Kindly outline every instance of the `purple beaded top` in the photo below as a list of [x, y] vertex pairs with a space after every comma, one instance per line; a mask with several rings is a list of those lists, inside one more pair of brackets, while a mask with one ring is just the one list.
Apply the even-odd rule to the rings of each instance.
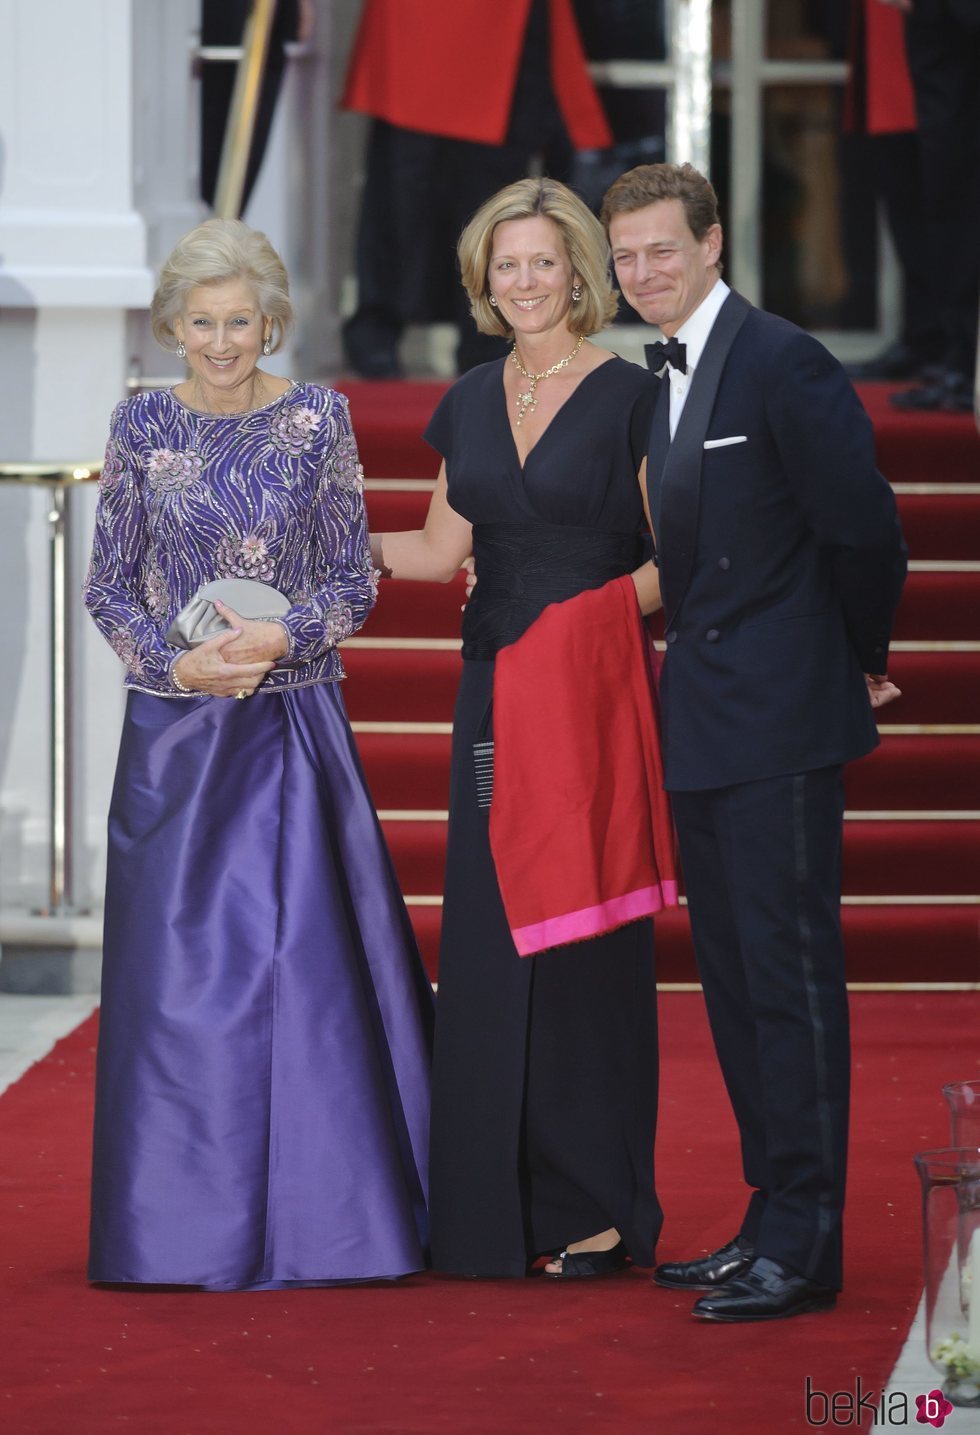
[[174, 617], [203, 584], [220, 577], [250, 578], [271, 584], [289, 597], [293, 606], [281, 621], [289, 641], [289, 651], [258, 689], [270, 691], [343, 678], [344, 672], [336, 646], [363, 625], [377, 597], [363, 504], [363, 478], [345, 396], [318, 385], [298, 383], [264, 408], [227, 415], [198, 413], [184, 405], [168, 390], [149, 391], [124, 401], [115, 408], [102, 472], [92, 557], [82, 594], [95, 623], [127, 667], [126, 686], [170, 697], [182, 696], [171, 680], [171, 667], [183, 650], [168, 645], [164, 637]]

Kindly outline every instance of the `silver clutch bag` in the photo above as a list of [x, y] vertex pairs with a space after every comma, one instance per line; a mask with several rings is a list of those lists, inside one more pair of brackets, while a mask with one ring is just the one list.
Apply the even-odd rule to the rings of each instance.
[[233, 578], [214, 580], [204, 585], [176, 616], [166, 635], [166, 642], [173, 646], [191, 649], [227, 630], [230, 626], [214, 606], [213, 600], [217, 599], [232, 608], [244, 618], [252, 620], [275, 619], [284, 616], [292, 606], [287, 597], [271, 585], [254, 580]]

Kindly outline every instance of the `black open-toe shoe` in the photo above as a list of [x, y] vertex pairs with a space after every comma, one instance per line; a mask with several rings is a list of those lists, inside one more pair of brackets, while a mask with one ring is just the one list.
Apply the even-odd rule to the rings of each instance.
[[621, 1239], [617, 1245], [608, 1250], [600, 1250], [575, 1252], [561, 1251], [554, 1259], [562, 1261], [562, 1270], [556, 1273], [545, 1270], [544, 1274], [551, 1279], [573, 1279], [612, 1275], [629, 1268], [630, 1260], [624, 1243]]

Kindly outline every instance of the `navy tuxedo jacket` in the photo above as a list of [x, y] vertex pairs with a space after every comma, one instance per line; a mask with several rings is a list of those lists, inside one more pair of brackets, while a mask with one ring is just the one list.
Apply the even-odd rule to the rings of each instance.
[[794, 325], [753, 307], [734, 291], [726, 298], [695, 371], [674, 439], [668, 443], [666, 380], [662, 381], [651, 433], [647, 480], [665, 607], [667, 650], [660, 683], [666, 788], [676, 790], [708, 789], [844, 763], [873, 749], [878, 740], [863, 673], [885, 673], [891, 629], [906, 570], [907, 556], [891, 488], [876, 468], [871, 424], [842, 368], [820, 343]]

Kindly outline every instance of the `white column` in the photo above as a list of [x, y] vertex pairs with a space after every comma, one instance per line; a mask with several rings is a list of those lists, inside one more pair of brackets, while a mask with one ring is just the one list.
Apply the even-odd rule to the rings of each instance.
[[[145, 225], [135, 203], [133, 148], [133, 12], [144, 0], [0, 0], [0, 406], [0, 459], [69, 462], [100, 455], [112, 408], [124, 394], [128, 367], [127, 315], [148, 305], [152, 292]], [[48, 786], [48, 504], [41, 490], [15, 490], [5, 483], [0, 491], [3, 550], [14, 561], [0, 563], [0, 604], [17, 632], [5, 642], [5, 679], [0, 695], [0, 904], [31, 904], [45, 895]], [[81, 759], [76, 785], [77, 874], [84, 898], [96, 895], [92, 872], [86, 869], [85, 850], [100, 850], [121, 706], [119, 663], [95, 636], [79, 602], [74, 614], [76, 750]], [[73, 493], [75, 583], [82, 581], [94, 494]]]

